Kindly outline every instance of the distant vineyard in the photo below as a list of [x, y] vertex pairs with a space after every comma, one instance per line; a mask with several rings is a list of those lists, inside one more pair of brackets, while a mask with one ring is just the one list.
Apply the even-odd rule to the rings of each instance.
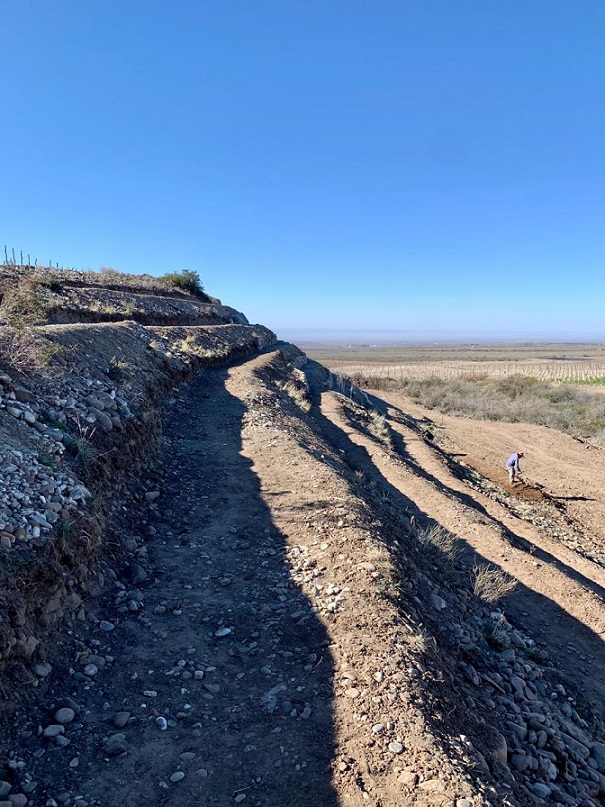
[[370, 363], [352, 363], [337, 360], [329, 363], [331, 370], [353, 379], [363, 380], [371, 385], [372, 378], [381, 381], [427, 380], [433, 378], [444, 380], [467, 379], [500, 379], [517, 375], [534, 378], [540, 381], [582, 384], [605, 384], [605, 361], [552, 361], [544, 360], [535, 362], [477, 361], [451, 361], [415, 362], [392, 364]]

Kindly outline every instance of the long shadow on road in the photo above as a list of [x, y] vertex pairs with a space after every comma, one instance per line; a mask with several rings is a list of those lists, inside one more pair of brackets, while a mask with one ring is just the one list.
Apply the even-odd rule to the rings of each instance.
[[[203, 372], [179, 397], [165, 423], [164, 490], [157, 506], [156, 535], [148, 545], [160, 584], [145, 591], [149, 622], [147, 635], [136, 621], [131, 621], [132, 655], [123, 665], [129, 675], [119, 682], [127, 703], [139, 704], [143, 675], [156, 693], [154, 711], [168, 720], [168, 731], [158, 731], [154, 720], [143, 721], [139, 735], [130, 737], [129, 755], [116, 761], [110, 778], [104, 775], [93, 783], [96, 794], [117, 803], [113, 778], [134, 782], [124, 802], [130, 805], [169, 804], [174, 807], [239, 803], [271, 807], [337, 806], [338, 802], [330, 777], [334, 751], [332, 689], [333, 672], [327, 633], [290, 577], [284, 553], [285, 541], [261, 496], [259, 480], [242, 451], [242, 426], [247, 407], [226, 389], [227, 369]], [[170, 778], [180, 771], [185, 774], [178, 782]], [[164, 792], [157, 790], [158, 780], [164, 781]]]

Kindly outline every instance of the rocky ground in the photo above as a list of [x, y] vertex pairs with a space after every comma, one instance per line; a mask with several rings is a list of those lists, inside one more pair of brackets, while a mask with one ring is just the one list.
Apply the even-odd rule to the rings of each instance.
[[[592, 807], [605, 802], [604, 566], [599, 452], [530, 427], [435, 420], [394, 393], [380, 398], [354, 389], [297, 350], [207, 295], [196, 300], [151, 278], [59, 272], [31, 296], [31, 268], [4, 267], [0, 321], [14, 282], [27, 287], [14, 304], [41, 306], [47, 325], [0, 325], [0, 807], [229, 804], [274, 805], [574, 805]], [[532, 475], [514, 490], [509, 487], [498, 458], [521, 437]], [[135, 307], [138, 321], [112, 322]], [[52, 316], [87, 320], [48, 324]]]
[[[283, 804], [457, 805], [598, 804], [605, 789], [605, 746], [599, 742], [599, 718], [566, 671], [548, 665], [545, 647], [535, 644], [529, 611], [511, 616], [507, 604], [490, 605], [473, 595], [468, 558], [426, 538], [426, 527], [442, 526], [449, 511], [431, 512], [441, 494], [460, 520], [447, 534], [461, 540], [477, 529], [476, 506], [419, 473], [419, 460], [396, 441], [404, 414], [394, 411], [377, 437], [373, 412], [330, 389], [330, 376], [313, 362], [304, 367], [296, 350], [284, 347], [226, 368], [207, 370], [175, 396], [166, 414], [161, 454], [140, 471], [140, 487], [107, 540], [121, 544], [116, 579], [61, 638], [59, 651], [31, 661], [37, 684], [24, 695], [3, 741], [5, 777], [0, 793], [7, 805]], [[495, 515], [483, 511], [479, 525], [488, 528]], [[408, 449], [420, 432], [403, 433]], [[422, 439], [417, 447], [436, 452]]]

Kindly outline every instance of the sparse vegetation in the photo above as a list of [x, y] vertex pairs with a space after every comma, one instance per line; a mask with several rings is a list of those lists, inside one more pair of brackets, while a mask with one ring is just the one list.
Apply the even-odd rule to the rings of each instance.
[[486, 640], [489, 645], [495, 649], [500, 650], [507, 649], [510, 645], [510, 639], [506, 631], [490, 620], [483, 623], [483, 628]]
[[544, 652], [535, 647], [528, 647], [523, 649], [523, 654], [530, 660], [534, 662], [543, 666], [552, 666], [552, 663], [546, 652]]
[[447, 556], [451, 560], [455, 560], [459, 555], [461, 550], [457, 543], [455, 536], [446, 529], [440, 525], [435, 524], [420, 531], [417, 536], [420, 546], [426, 550], [435, 550]]
[[77, 435], [66, 434], [63, 441], [68, 454], [73, 458], [79, 468], [81, 474], [88, 479], [94, 462], [99, 457], [99, 450], [90, 442], [90, 438], [83, 432]]
[[132, 366], [128, 362], [119, 359], [114, 356], [110, 361], [107, 373], [110, 379], [116, 383], [122, 382], [132, 370]]
[[7, 369], [12, 368], [25, 375], [31, 375], [37, 370], [49, 366], [54, 358], [62, 351], [62, 347], [55, 343], [50, 342], [34, 334], [31, 329], [23, 327], [17, 328], [6, 325], [0, 327], [0, 364]]
[[437, 646], [435, 638], [429, 635], [425, 628], [422, 630], [409, 636], [408, 637], [408, 641], [413, 651], [419, 655], [424, 655], [431, 650], [435, 650]]
[[390, 449], [392, 446], [392, 435], [385, 416], [374, 410], [370, 414], [368, 429], [373, 436]]
[[198, 272], [190, 270], [183, 270], [180, 272], [166, 274], [158, 278], [159, 281], [166, 284], [177, 288], [198, 297], [206, 297]]
[[445, 380], [435, 377], [424, 380], [404, 379], [397, 381], [370, 376], [352, 378], [353, 382], [371, 387], [380, 384], [393, 388], [401, 389], [416, 402], [427, 408], [437, 410], [445, 414], [468, 417], [479, 420], [496, 420], [531, 423], [558, 429], [576, 437], [601, 440], [605, 429], [605, 398], [601, 395], [584, 390], [575, 385], [546, 383], [535, 378], [517, 375], [496, 380], [488, 378]]
[[19, 328], [39, 324], [45, 322], [52, 307], [51, 303], [45, 298], [39, 283], [29, 279], [9, 288], [5, 288], [0, 306], [0, 320], [14, 327]]
[[283, 390], [303, 412], [310, 412], [312, 403], [309, 397], [308, 390], [303, 380], [299, 377], [294, 375], [286, 381], [277, 381], [276, 386]]
[[515, 589], [517, 584], [515, 580], [502, 570], [483, 564], [473, 566], [472, 574], [474, 579], [473, 586], [474, 594], [481, 599], [488, 603], [495, 603], [510, 593]]

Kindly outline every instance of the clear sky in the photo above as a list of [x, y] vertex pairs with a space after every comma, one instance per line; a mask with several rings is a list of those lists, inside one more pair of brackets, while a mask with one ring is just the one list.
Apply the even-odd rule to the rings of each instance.
[[2, 6], [0, 245], [64, 265], [156, 274], [187, 268], [198, 270], [208, 291], [276, 330], [339, 328], [403, 329], [407, 332], [526, 337], [605, 338], [605, 3], [598, 0], [111, 0], [19, 0]]

